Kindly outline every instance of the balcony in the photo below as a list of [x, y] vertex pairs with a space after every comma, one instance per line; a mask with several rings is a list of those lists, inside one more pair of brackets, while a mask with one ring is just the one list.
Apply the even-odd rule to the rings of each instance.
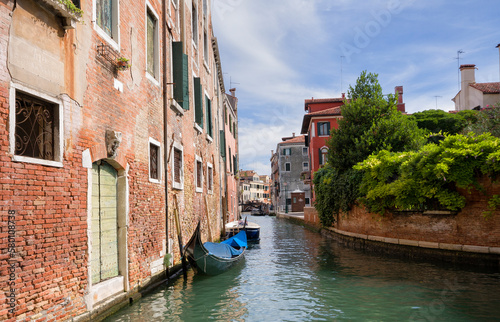
[[39, 0], [38, 3], [47, 10], [52, 13], [57, 17], [61, 18], [61, 23], [64, 29], [74, 29], [76, 25], [81, 19], [82, 12], [80, 8], [79, 1], [75, 2], [70, 0]]

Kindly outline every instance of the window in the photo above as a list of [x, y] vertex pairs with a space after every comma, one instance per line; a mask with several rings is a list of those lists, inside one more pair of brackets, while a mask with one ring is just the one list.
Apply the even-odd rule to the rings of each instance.
[[305, 171], [309, 170], [309, 163], [307, 162], [303, 162], [303, 171]]
[[155, 12], [147, 4], [146, 29], [146, 53], [147, 51], [146, 70], [148, 75], [152, 76], [155, 81], [159, 78], [159, 53], [158, 30], [158, 23], [159, 19]]
[[318, 122], [318, 136], [329, 136], [330, 134], [330, 123], [328, 122]]
[[177, 103], [185, 110], [189, 110], [189, 90], [188, 61], [188, 57], [183, 51], [183, 42], [172, 42], [173, 63], [172, 61], [173, 66], [174, 98]]
[[62, 167], [63, 145], [63, 136], [62, 103], [58, 100], [47, 95], [32, 90], [20, 85], [12, 84], [10, 95], [11, 99], [10, 106], [10, 113], [11, 117], [10, 128], [10, 148], [14, 161], [20, 161], [41, 164], [51, 166]]
[[207, 163], [207, 190], [211, 193], [213, 190], [213, 166], [211, 163]]
[[291, 163], [287, 162], [286, 164], [285, 162], [285, 172], [287, 172], [291, 171]]
[[118, 10], [119, 0], [95, 0], [95, 20], [94, 18], [96, 29], [99, 34], [116, 49], [119, 49], [119, 42], [118, 19]]
[[199, 128], [197, 129], [201, 132], [202, 132], [203, 124], [203, 94], [202, 90], [201, 79], [198, 77], [194, 77], [194, 94], [195, 116], [195, 123]]
[[233, 162], [232, 158], [231, 147], [228, 147], [229, 151], [228, 160], [229, 158], [229, 164], [230, 172], [233, 172], [233, 165], [232, 160]]
[[183, 164], [183, 148], [179, 143], [175, 142], [174, 141], [173, 148], [173, 162], [172, 166], [173, 184], [173, 188], [176, 189], [183, 189], [183, 181], [184, 177]]
[[193, 43], [196, 49], [198, 46], [198, 14], [196, 6], [193, 1], [192, 14], [192, 29]]
[[235, 154], [233, 157], [233, 170], [234, 170], [233, 174], [236, 175], [238, 174], [237, 156]]
[[328, 148], [324, 147], [319, 149], [319, 164], [322, 165], [326, 164], [328, 159]]
[[283, 155], [291, 155], [291, 148], [286, 148], [284, 149], [283, 150]]
[[207, 126], [206, 131], [207, 131], [207, 135], [211, 138], [213, 137], [212, 120], [212, 112], [211, 101], [208, 96], [205, 96], [206, 117], [206, 122]]
[[310, 204], [310, 200], [309, 202], [310, 199], [309, 198], [305, 198], [305, 203], [306, 205]]
[[161, 163], [160, 144], [159, 142], [151, 138], [149, 140], [149, 177], [150, 181], [159, 183], [161, 179]]
[[204, 61], [208, 70], [208, 65], [209, 52], [208, 47], [209, 49], [208, 37], [206, 29], [204, 32]]
[[196, 186], [196, 192], [203, 192], [203, 163], [201, 157], [196, 156], [195, 178]]
[[309, 148], [305, 147], [303, 149], [303, 155], [308, 155], [308, 149]]
[[226, 145], [225, 134], [225, 130], [221, 130], [219, 131], [220, 139], [220, 154], [224, 161], [226, 160]]

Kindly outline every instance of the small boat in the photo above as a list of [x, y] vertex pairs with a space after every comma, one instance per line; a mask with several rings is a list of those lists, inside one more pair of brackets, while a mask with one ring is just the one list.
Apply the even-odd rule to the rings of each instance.
[[184, 253], [191, 264], [198, 272], [207, 274], [208, 275], [217, 275], [226, 271], [244, 258], [244, 254], [247, 247], [247, 241], [246, 234], [244, 231], [220, 243], [215, 243], [209, 242], [201, 243], [200, 223], [198, 223], [197, 227], [191, 238], [184, 248]]
[[246, 232], [247, 240], [249, 242], [255, 242], [260, 240], [260, 226], [255, 223], [247, 221], [246, 216], [245, 219], [240, 219], [240, 220], [227, 223], [225, 227], [226, 231], [226, 237], [228, 238], [234, 236], [242, 230]]

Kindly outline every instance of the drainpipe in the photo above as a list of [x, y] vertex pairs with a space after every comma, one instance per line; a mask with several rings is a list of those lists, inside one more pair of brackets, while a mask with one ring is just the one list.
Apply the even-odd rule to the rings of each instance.
[[[163, 119], [164, 141], [164, 178], [165, 200], [165, 223], [166, 245], [166, 251], [169, 252], [169, 243], [168, 216], [169, 212], [168, 201], [168, 159], [169, 151], [167, 150], [168, 144], [168, 133], [167, 129], [168, 129], [167, 123], [168, 119], [167, 117], [168, 107], [167, 87], [168, 83], [167, 76], [167, 43], [169, 43], [167, 37], [167, 29], [168, 27], [166, 14], [167, 10], [167, 0], [162, 0], [162, 34], [163, 50], [162, 54], [163, 84]], [[167, 280], [169, 277], [169, 270], [168, 265], [165, 271]], [[171, 31], [169, 28], [169, 32], [171, 35]]]

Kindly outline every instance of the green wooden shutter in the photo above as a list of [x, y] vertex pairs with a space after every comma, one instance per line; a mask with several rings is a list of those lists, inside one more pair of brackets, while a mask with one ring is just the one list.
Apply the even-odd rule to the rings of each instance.
[[322, 153], [321, 148], [318, 149], [319, 153], [319, 165], [322, 165], [323, 163]]
[[225, 161], [226, 159], [226, 153], [225, 132], [224, 130], [220, 130], [220, 150], [221, 156], [222, 156]]
[[211, 103], [210, 99], [206, 96], [205, 97], [206, 114], [207, 134], [211, 137], [213, 137], [212, 128], [212, 124], [211, 107]]
[[195, 121], [202, 129], [203, 127], [203, 92], [201, 83], [201, 79], [198, 77], [194, 77], [194, 93], [195, 117]]
[[188, 56], [183, 53], [183, 42], [172, 42], [173, 68], [174, 94], [174, 98], [179, 105], [185, 110], [189, 110], [189, 90], [188, 67]]
[[330, 122], [328, 122], [327, 125], [327, 135], [330, 135]]

